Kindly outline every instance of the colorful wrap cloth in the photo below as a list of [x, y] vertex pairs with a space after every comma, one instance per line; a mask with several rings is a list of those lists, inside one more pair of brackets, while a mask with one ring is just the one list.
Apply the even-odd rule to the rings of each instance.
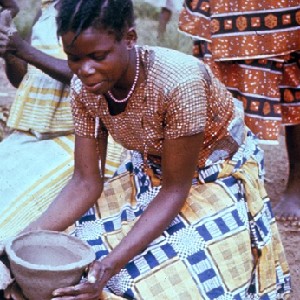
[[[230, 161], [221, 161], [205, 169], [198, 170], [187, 199], [179, 214], [165, 231], [142, 252], [136, 256], [116, 275], [107, 284], [104, 299], [190, 299], [194, 300], [199, 299], [288, 299], [290, 290], [290, 275], [283, 248], [268, 197], [263, 186], [263, 153], [259, 148], [253, 134], [249, 132], [245, 142]], [[126, 165], [127, 171], [106, 182], [104, 191], [96, 206], [88, 211], [77, 224], [76, 235], [87, 242], [94, 248], [97, 259], [101, 259], [111, 251], [127, 233], [160, 189], [160, 165], [147, 161], [156, 180], [152, 180], [144, 171], [142, 155], [134, 150]]]

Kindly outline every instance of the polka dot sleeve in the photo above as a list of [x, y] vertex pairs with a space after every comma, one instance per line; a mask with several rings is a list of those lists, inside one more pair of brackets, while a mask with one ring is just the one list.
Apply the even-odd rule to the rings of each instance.
[[168, 97], [166, 112], [166, 117], [165, 138], [170, 139], [174, 139], [183, 136], [190, 136], [204, 131], [206, 120], [207, 92], [208, 88], [205, 78], [200, 79], [195, 77], [196, 78], [187, 78], [179, 83], [169, 94]]

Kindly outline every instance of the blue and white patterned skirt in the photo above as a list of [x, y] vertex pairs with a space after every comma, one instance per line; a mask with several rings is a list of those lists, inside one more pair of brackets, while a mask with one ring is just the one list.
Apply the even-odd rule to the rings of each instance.
[[[178, 216], [173, 220], [169, 227], [142, 252], [133, 259], [116, 275], [108, 283], [104, 299], [173, 299], [187, 300], [208, 299], [236, 300], [255, 299], [288, 299], [290, 292], [290, 276], [282, 245], [270, 203], [263, 184], [263, 153], [257, 146], [254, 136], [250, 132], [244, 143], [231, 161], [223, 161], [198, 171], [199, 178], [194, 180], [188, 197]], [[153, 180], [144, 172], [142, 154], [133, 151], [125, 173], [119, 175], [107, 182], [101, 197], [93, 209], [86, 213], [77, 224], [76, 235], [87, 242], [94, 248], [97, 259], [101, 259], [111, 251], [127, 233], [160, 190], [160, 186], [153, 184]], [[160, 175], [160, 166], [148, 161], [155, 174]]]

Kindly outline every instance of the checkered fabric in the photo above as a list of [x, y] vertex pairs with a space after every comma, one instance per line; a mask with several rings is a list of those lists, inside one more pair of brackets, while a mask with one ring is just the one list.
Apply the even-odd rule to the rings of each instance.
[[[155, 240], [141, 253], [135, 257], [116, 275], [107, 283], [107, 291], [113, 295], [127, 299], [155, 300], [160, 299], [200, 300], [205, 299], [234, 300], [257, 299], [271, 300], [276, 299], [288, 299], [290, 290], [290, 276], [282, 245], [270, 204], [262, 183], [263, 175], [262, 160], [263, 156], [252, 135], [248, 135], [245, 143], [231, 161], [219, 163], [218, 167], [214, 166], [211, 170], [199, 171], [203, 184], [197, 183], [192, 185], [189, 195], [181, 211], [159, 238]], [[150, 178], [143, 172], [141, 154], [133, 151], [130, 172], [119, 175], [107, 182], [104, 191], [95, 208], [90, 211], [78, 221], [76, 234], [94, 247], [98, 259], [100, 259], [112, 250], [127, 233], [158, 192], [161, 186], [153, 186]], [[259, 253], [258, 257], [253, 255]]]

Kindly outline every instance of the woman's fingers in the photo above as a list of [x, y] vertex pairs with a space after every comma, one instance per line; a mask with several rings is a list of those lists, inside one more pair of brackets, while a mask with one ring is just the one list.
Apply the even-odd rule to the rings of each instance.
[[12, 18], [11, 14], [9, 10], [3, 10], [0, 14], [0, 25], [1, 25], [5, 26], [10, 27], [12, 22]]
[[53, 292], [53, 299], [57, 300], [62, 299], [62, 300], [81, 299], [98, 300], [104, 287], [108, 280], [112, 277], [113, 273], [112, 272], [112, 268], [103, 264], [99, 261], [94, 261], [89, 267], [87, 278], [83, 280], [77, 285], [58, 289]]
[[112, 266], [107, 265], [100, 261], [94, 261], [89, 267], [89, 273], [88, 271], [87, 281], [92, 284], [94, 283], [97, 288], [99, 292], [101, 292], [105, 286], [108, 280], [114, 275]]
[[96, 285], [86, 281], [81, 283], [77, 285], [65, 288], [58, 289], [53, 292], [53, 299], [57, 300], [61, 299], [65, 300], [74, 299], [81, 299], [98, 300], [99, 298], [100, 293]]
[[6, 24], [6, 21], [3, 21], [2, 16], [3, 12], [1, 13], [0, 14], [0, 55], [2, 55], [7, 51], [13, 49], [14, 49], [12, 42], [13, 38], [12, 38], [16, 30], [13, 26], [9, 25]]
[[5, 299], [16, 300], [24, 300], [26, 299], [23, 294], [22, 291], [16, 283], [17, 282], [13, 282], [4, 292], [4, 297]]

